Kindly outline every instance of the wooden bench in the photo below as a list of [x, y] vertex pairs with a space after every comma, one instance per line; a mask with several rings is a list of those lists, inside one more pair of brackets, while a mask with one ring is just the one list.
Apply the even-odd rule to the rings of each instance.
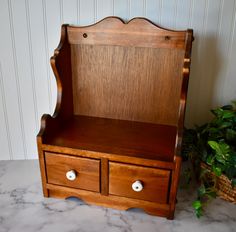
[[88, 203], [121, 209], [141, 208], [149, 214], [162, 216], [172, 219], [174, 215], [181, 162], [180, 156], [186, 98], [189, 74], [191, 49], [193, 38], [193, 30], [179, 31], [173, 31], [162, 28], [143, 18], [134, 18], [127, 23], [116, 17], [109, 17], [93, 25], [82, 27], [67, 25], [62, 26], [60, 43], [51, 60], [51, 65], [56, 78], [58, 95], [55, 113], [51, 116], [47, 114], [42, 116], [41, 129], [37, 137], [38, 148], [44, 196], [49, 197], [67, 198], [73, 196], [81, 199]]

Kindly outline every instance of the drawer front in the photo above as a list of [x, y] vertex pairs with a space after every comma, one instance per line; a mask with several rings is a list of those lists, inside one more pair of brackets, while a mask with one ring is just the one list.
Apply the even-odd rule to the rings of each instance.
[[47, 177], [48, 183], [82, 189], [98, 192], [100, 192], [100, 161], [98, 160], [68, 156], [67, 155], [55, 154], [46, 152], [45, 155], [46, 167]]
[[111, 161], [109, 164], [109, 193], [115, 195], [122, 196], [139, 199], [161, 203], [167, 203], [168, 197], [168, 192], [170, 175], [170, 171], [144, 167], [116, 163]]

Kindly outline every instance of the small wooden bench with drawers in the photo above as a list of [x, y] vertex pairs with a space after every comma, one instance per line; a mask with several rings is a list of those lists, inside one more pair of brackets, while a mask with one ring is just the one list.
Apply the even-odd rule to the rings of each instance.
[[193, 39], [193, 30], [175, 31], [161, 28], [144, 18], [134, 18], [127, 23], [116, 17], [109, 17], [93, 25], [84, 27], [78, 27], [70, 25], [62, 25], [61, 40], [50, 62], [56, 78], [58, 95], [56, 109], [53, 116], [46, 114], [41, 118], [41, 129], [37, 137], [38, 149], [44, 196], [62, 198], [77, 197], [88, 203], [120, 209], [141, 208], [149, 214], [163, 216], [173, 220], [174, 215], [181, 162], [180, 154], [190, 63], [191, 48]]

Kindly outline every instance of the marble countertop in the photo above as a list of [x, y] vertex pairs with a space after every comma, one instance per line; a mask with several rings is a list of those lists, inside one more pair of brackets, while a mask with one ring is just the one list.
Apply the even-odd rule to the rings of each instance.
[[194, 198], [195, 192], [188, 190], [180, 190], [178, 194], [178, 202], [175, 214], [175, 219], [171, 221], [164, 218], [151, 216], [144, 213], [140, 210], [136, 209], [125, 211], [121, 211], [94, 206], [90, 206], [77, 199], [61, 200], [43, 197], [42, 193], [38, 161], [33, 160], [29, 161], [0, 161], [0, 232], [97, 232], [183, 232], [187, 231], [196, 232], [236, 232], [236, 206], [232, 204], [219, 199], [214, 200], [208, 207], [204, 217], [198, 219], [194, 216], [191, 203]]

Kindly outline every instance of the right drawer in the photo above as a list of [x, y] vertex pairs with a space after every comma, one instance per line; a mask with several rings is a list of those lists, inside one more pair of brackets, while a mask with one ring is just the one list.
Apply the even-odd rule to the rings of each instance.
[[169, 186], [170, 176], [170, 170], [164, 170], [153, 168], [144, 167], [126, 164], [122, 164], [113, 162], [109, 162], [109, 194], [144, 200], [161, 203], [167, 203], [168, 199]]

